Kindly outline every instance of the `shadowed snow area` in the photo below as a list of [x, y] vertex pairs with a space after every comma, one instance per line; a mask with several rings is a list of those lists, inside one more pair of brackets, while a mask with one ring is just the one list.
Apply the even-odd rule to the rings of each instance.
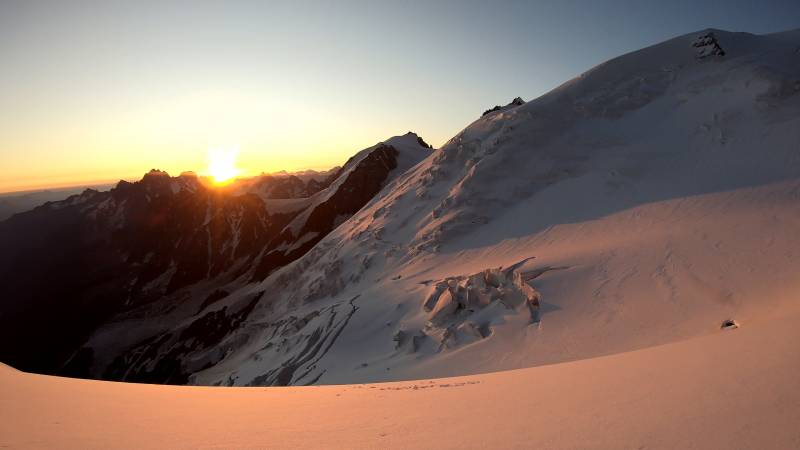
[[[342, 224], [301, 259], [231, 297], [259, 291], [268, 292], [242, 325], [220, 345], [228, 352], [218, 363], [194, 374], [189, 381], [199, 384], [250, 385], [345, 383], [458, 375], [547, 364], [633, 350], [718, 332], [721, 321], [733, 316], [743, 323], [800, 309], [794, 294], [800, 287], [797, 271], [800, 177], [800, 35], [798, 31], [762, 36], [705, 29], [608, 61], [537, 99], [490, 110], [430, 156], [388, 185], [356, 215]], [[501, 294], [480, 273], [511, 265], [526, 284], [508, 283]], [[510, 302], [512, 287], [536, 293], [536, 312], [532, 301]]]

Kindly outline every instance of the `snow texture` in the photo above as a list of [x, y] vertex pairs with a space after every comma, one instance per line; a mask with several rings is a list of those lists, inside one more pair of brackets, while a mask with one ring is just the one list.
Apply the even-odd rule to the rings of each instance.
[[[800, 250], [795, 229], [800, 182], [800, 60], [796, 56], [800, 35], [797, 31], [763, 36], [705, 29], [607, 61], [535, 100], [486, 114], [381, 190], [374, 200], [316, 245], [306, 256], [262, 280], [256, 288], [268, 292], [243, 325], [226, 340], [231, 350], [221, 362], [190, 377], [197, 384], [261, 384], [265, 376], [304, 359], [274, 356], [277, 343], [295, 340], [278, 354], [299, 356], [307, 342], [325, 342], [325, 352], [292, 371], [304, 377], [283, 379], [290, 384], [377, 381], [475, 373], [563, 362], [658, 345], [713, 333], [728, 316], [748, 322], [799, 306], [790, 293], [799, 288], [794, 257]], [[485, 270], [522, 261], [517, 270], [529, 285], [507, 275], [502, 281], [505, 301], [493, 301]], [[311, 316], [315, 318], [276, 332], [288, 319]], [[698, 50], [716, 59], [698, 58]]]

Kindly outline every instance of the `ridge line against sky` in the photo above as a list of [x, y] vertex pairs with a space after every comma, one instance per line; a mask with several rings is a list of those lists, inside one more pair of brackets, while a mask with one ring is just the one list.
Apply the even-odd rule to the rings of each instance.
[[437, 148], [486, 110], [520, 96], [529, 101], [605, 60], [679, 35], [709, 27], [760, 34], [800, 28], [800, 1], [739, 2], [623, 1], [376, 2], [181, 2], [4, 1], [0, 6], [0, 112], [0, 192], [86, 183], [122, 178], [137, 178], [154, 166], [174, 174], [189, 170], [203, 173], [209, 148], [240, 148], [238, 163], [246, 175], [282, 170], [323, 169], [342, 164], [352, 153], [412, 129]]

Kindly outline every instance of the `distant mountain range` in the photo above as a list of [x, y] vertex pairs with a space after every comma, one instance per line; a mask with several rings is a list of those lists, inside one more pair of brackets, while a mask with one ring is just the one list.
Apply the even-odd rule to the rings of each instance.
[[112, 188], [114, 184], [101, 184], [95, 185], [27, 191], [21, 192], [15, 192], [0, 194], [0, 221], [4, 220], [18, 213], [28, 211], [47, 202], [63, 200], [73, 195], [79, 194], [87, 189], [93, 189], [102, 191]]

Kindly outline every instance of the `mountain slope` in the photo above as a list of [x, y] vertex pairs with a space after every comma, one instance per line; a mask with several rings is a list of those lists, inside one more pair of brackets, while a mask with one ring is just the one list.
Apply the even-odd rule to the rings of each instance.
[[[427, 156], [431, 150], [412, 132], [365, 149], [340, 169], [323, 177], [263, 176], [222, 188], [211, 187], [191, 173], [175, 177], [153, 170], [137, 183], [121, 182], [109, 192], [88, 191], [60, 202], [52, 202], [0, 223], [0, 299], [0, 359], [24, 370], [105, 378], [162, 382], [184, 382], [179, 348], [212, 349], [220, 337], [238, 325], [261, 298], [263, 291], [215, 309], [228, 293], [300, 257], [343, 220], [357, 211], [393, 176]], [[165, 336], [171, 336], [169, 358], [145, 357], [166, 345]]]
[[238, 328], [220, 341], [226, 357], [189, 378], [197, 384], [263, 385], [356, 382], [475, 373], [571, 360], [636, 349], [718, 332], [723, 320], [762, 321], [798, 309], [795, 254], [799, 253], [797, 200], [800, 189], [800, 33], [794, 32], [762, 36], [705, 29], [608, 61], [535, 100], [487, 112], [437, 151], [390, 184], [367, 206], [315, 246], [306, 256], [275, 272], [259, 284], [231, 295], [234, 299], [259, 290], [279, 293], [259, 305]]

